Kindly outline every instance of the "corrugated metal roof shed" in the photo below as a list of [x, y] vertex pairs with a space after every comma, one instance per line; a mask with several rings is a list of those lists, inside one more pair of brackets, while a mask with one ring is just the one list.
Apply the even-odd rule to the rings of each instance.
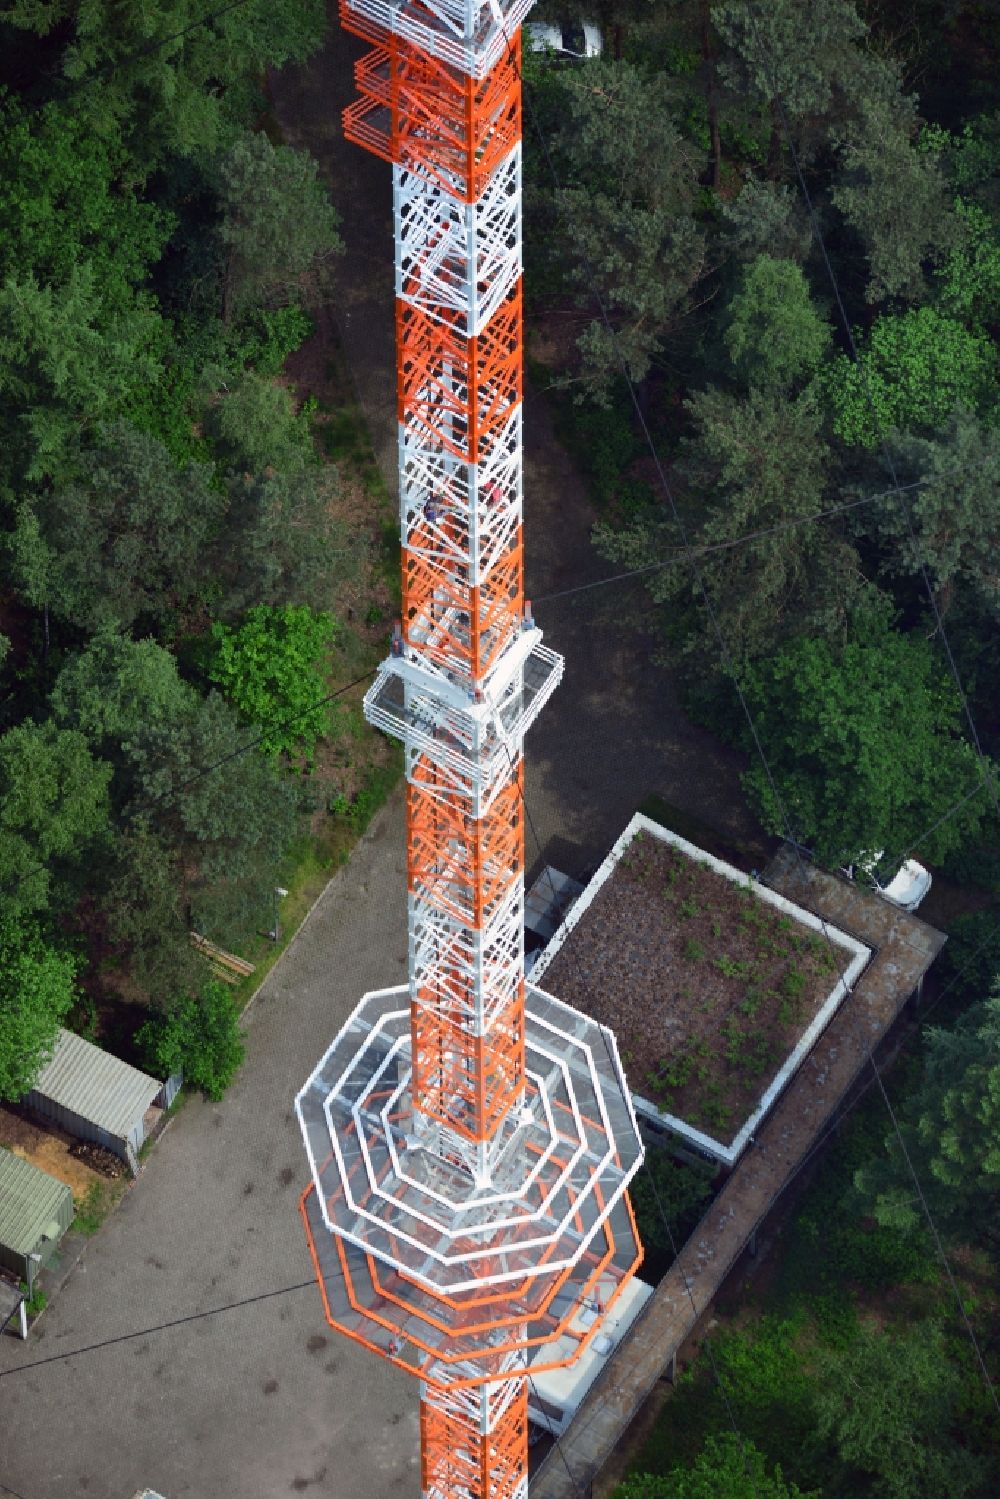
[[20, 1261], [37, 1249], [44, 1233], [55, 1244], [73, 1219], [73, 1202], [71, 1190], [67, 1185], [9, 1151], [0, 1149], [0, 1258], [9, 1268], [21, 1273]]
[[161, 1090], [162, 1083], [62, 1027], [52, 1058], [39, 1075], [32, 1090], [118, 1138], [126, 1139]]

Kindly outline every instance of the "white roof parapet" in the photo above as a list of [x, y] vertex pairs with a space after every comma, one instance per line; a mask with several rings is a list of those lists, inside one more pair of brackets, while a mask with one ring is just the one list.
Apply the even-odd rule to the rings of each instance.
[[827, 938], [849, 956], [846, 967], [732, 1141], [720, 1141], [674, 1115], [664, 1111], [638, 1093], [630, 1094], [638, 1116], [684, 1139], [701, 1152], [726, 1165], [734, 1165], [754, 1133], [865, 968], [873, 955], [866, 945], [739, 870], [642, 814], [635, 814], [532, 967], [532, 979], [538, 981], [557, 956], [638, 833], [647, 834], [674, 847], [734, 883], [752, 886], [755, 897]]

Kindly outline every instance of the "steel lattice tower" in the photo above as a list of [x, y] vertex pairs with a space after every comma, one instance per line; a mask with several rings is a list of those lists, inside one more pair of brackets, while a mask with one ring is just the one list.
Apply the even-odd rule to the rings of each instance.
[[366, 994], [295, 1100], [313, 1176], [301, 1204], [329, 1323], [420, 1378], [421, 1481], [426, 1499], [523, 1499], [527, 1492], [527, 1364], [537, 1371], [569, 1365], [600, 1331], [601, 1320], [642, 1258], [626, 1190], [643, 1154], [613, 1035], [525, 980], [523, 954], [524, 820], [522, 754], [524, 734], [561, 678], [562, 660], [544, 646], [523, 599], [521, 512], [521, 173], [520, 26], [533, 0], [342, 0], [342, 25], [375, 45], [354, 67], [360, 98], [345, 111], [346, 135], [393, 164], [403, 618], [365, 703], [368, 720], [403, 742], [407, 783], [409, 985]]

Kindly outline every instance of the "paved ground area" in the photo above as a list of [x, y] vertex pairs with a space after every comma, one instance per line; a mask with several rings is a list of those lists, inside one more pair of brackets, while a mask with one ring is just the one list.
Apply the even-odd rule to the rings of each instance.
[[[126, 1499], [148, 1484], [170, 1499], [273, 1499], [298, 1493], [330, 1499], [417, 1499], [416, 1389], [408, 1378], [333, 1335], [324, 1322], [296, 1206], [307, 1166], [292, 1108], [292, 1096], [362, 991], [402, 981], [406, 956], [403, 821], [398, 795], [323, 896], [298, 939], [267, 979], [250, 1014], [247, 1064], [221, 1106], [191, 1099], [155, 1150], [143, 1175], [86, 1253], [27, 1344], [12, 1336], [0, 1336], [0, 1483], [25, 1499]], [[19, 1374], [13, 1369], [109, 1338], [305, 1281], [304, 1289]]]

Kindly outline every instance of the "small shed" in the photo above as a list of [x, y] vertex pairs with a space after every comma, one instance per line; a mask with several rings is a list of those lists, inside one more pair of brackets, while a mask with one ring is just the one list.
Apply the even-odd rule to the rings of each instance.
[[33, 1089], [22, 1100], [34, 1113], [52, 1119], [73, 1136], [98, 1143], [126, 1160], [135, 1171], [137, 1153], [147, 1134], [147, 1113], [163, 1092], [164, 1084], [62, 1027], [52, 1057], [37, 1078]]
[[28, 1280], [28, 1255], [38, 1254], [43, 1265], [49, 1261], [74, 1217], [73, 1197], [70, 1187], [12, 1152], [0, 1149], [0, 1268], [11, 1272], [21, 1280]]

